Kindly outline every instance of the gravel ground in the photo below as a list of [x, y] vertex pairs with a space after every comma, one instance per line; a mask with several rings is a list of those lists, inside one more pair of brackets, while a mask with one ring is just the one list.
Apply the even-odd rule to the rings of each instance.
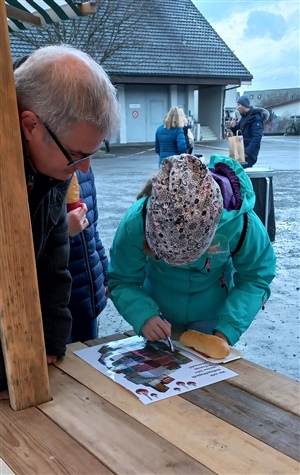
[[[300, 175], [299, 168], [299, 137], [263, 137], [258, 167], [274, 168], [275, 172], [273, 180], [276, 226], [276, 236], [274, 247], [277, 258], [277, 275], [272, 284], [272, 294], [264, 310], [259, 312], [251, 326], [242, 336], [236, 347], [243, 350], [245, 358], [295, 379], [299, 379], [299, 298], [300, 292], [299, 271], [300, 267], [299, 198]], [[157, 169], [157, 158], [151, 146], [111, 147], [115, 157], [102, 157], [98, 160], [94, 160], [93, 165], [97, 185], [99, 213], [99, 232], [108, 253], [116, 229], [121, 218], [125, 212], [134, 201], [136, 196], [148, 178], [152, 176]], [[131, 328], [118, 313], [110, 300], [100, 317], [99, 337], [119, 332], [123, 332]], [[221, 141], [214, 143], [201, 143], [195, 149], [206, 157], [213, 153], [226, 154], [226, 143]]]

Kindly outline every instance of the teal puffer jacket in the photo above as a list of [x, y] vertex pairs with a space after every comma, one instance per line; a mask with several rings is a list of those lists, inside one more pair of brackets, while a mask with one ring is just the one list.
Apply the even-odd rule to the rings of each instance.
[[[222, 163], [234, 172], [232, 181], [239, 187], [240, 198], [239, 209], [223, 210], [214, 238], [207, 252], [192, 264], [178, 267], [173, 267], [160, 260], [150, 260], [144, 252], [144, 226], [142, 210], [145, 197], [138, 200], [125, 214], [118, 228], [110, 251], [109, 278], [110, 297], [118, 311], [133, 327], [136, 333], [140, 335], [143, 326], [147, 320], [161, 311], [167, 320], [183, 324], [203, 320], [218, 320], [214, 328], [226, 336], [231, 345], [235, 344], [251, 323], [260, 309], [270, 296], [270, 284], [275, 275], [275, 255], [266, 230], [253, 210], [255, 198], [251, 182], [241, 166], [234, 160], [213, 154], [209, 166], [213, 175], [217, 164]], [[243, 229], [244, 213], [248, 216], [247, 231], [240, 251], [231, 258], [231, 253], [236, 249]]]

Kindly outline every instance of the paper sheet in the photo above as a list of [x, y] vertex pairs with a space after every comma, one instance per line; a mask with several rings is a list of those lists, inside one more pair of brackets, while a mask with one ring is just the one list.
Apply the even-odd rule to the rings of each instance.
[[147, 404], [199, 388], [236, 376], [236, 373], [223, 366], [208, 362], [197, 356], [180, 348], [176, 348], [175, 353], [171, 352], [168, 346], [164, 341], [150, 342], [138, 335], [120, 340], [99, 345], [80, 350], [74, 351], [75, 354], [99, 371], [133, 393], [142, 403]]

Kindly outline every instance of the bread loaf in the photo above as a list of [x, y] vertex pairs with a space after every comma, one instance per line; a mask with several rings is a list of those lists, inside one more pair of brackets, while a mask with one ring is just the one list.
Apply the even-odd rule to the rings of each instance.
[[216, 359], [220, 359], [224, 358], [229, 355], [230, 351], [230, 347], [226, 341], [217, 336], [205, 334], [201, 332], [194, 330], [188, 330], [181, 335], [180, 340], [183, 344], [196, 350], [212, 358]]

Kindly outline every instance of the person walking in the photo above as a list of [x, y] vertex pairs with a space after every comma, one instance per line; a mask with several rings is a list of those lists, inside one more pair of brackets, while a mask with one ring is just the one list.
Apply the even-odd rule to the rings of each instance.
[[155, 151], [159, 156], [159, 166], [165, 158], [171, 155], [178, 154], [187, 153], [187, 146], [183, 130], [185, 116], [183, 112], [178, 107], [174, 106], [169, 111], [164, 120], [163, 125], [159, 126], [156, 132], [155, 137]]
[[98, 220], [98, 209], [94, 174], [91, 166], [86, 174], [82, 173], [79, 169], [73, 176], [67, 196], [67, 202], [70, 244], [70, 255], [68, 268], [72, 278], [72, 288], [70, 300], [68, 307], [72, 315], [72, 326], [70, 342], [83, 341], [98, 338], [98, 324], [99, 316], [106, 306], [107, 302], [106, 296], [108, 259], [97, 228]]
[[108, 273], [108, 285], [111, 299], [116, 308], [126, 321], [132, 325], [135, 332], [152, 341], [171, 337], [171, 330], [182, 333], [190, 328], [209, 334], [215, 334], [233, 346], [249, 326], [270, 295], [270, 284], [275, 275], [275, 255], [266, 230], [254, 211], [255, 196], [250, 180], [241, 166], [235, 160], [217, 155], [212, 156], [208, 167], [197, 157], [186, 154], [166, 158], [153, 179], [149, 180], [135, 202], [122, 218], [111, 246]]
[[241, 130], [243, 136], [245, 152], [245, 163], [244, 168], [251, 167], [256, 163], [260, 147], [263, 134], [263, 122], [269, 119], [269, 113], [266, 109], [260, 108], [255, 108], [250, 105], [250, 101], [248, 95], [242, 95], [237, 102], [237, 109], [241, 116], [239, 122], [236, 117], [233, 117], [230, 123], [230, 129], [235, 135], [238, 130]]

